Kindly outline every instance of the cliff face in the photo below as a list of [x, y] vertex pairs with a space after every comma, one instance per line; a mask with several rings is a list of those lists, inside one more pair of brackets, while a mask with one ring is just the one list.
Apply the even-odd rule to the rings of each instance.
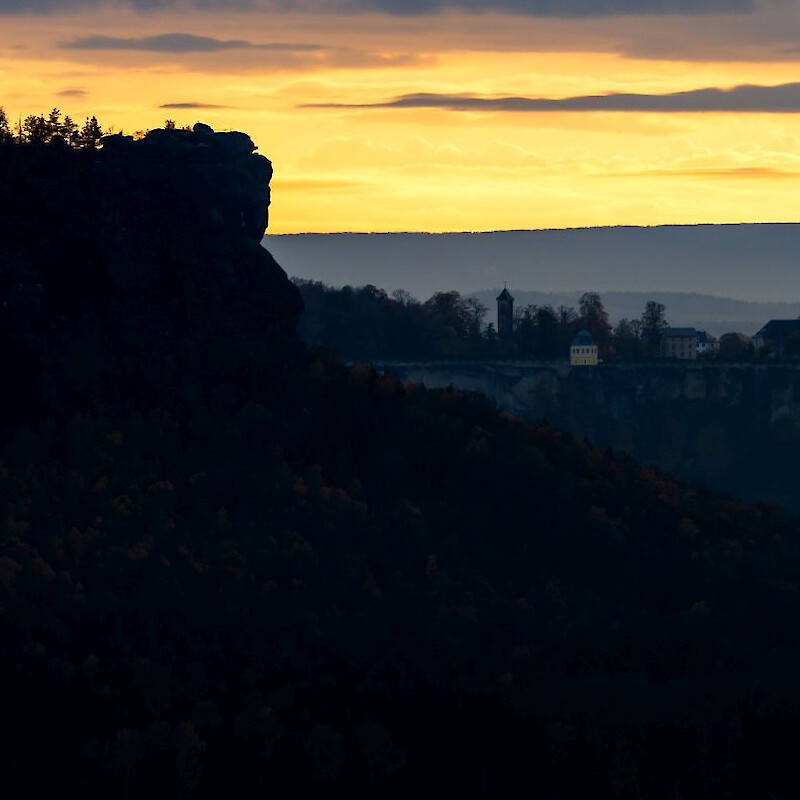
[[272, 166], [244, 133], [217, 133], [200, 123], [191, 131], [154, 129], [141, 141], [120, 135], [106, 136], [99, 151], [78, 151], [56, 145], [0, 147], [0, 243], [0, 339], [4, 368], [24, 377], [22, 394], [38, 393], [36, 370], [72, 372], [72, 383], [97, 379], [91, 369], [118, 370], [125, 358], [138, 362], [135, 370], [161, 373], [181, 357], [196, 361], [200, 369], [224, 369], [234, 357], [226, 351], [235, 339], [238, 350], [262, 348], [265, 338], [291, 336], [303, 307], [299, 292], [260, 242], [267, 224]]
[[500, 407], [531, 419], [544, 420], [590, 439], [597, 444], [630, 453], [639, 460], [654, 463], [682, 477], [729, 491], [750, 500], [775, 500], [800, 511], [797, 489], [797, 449], [800, 444], [800, 366], [697, 363], [660, 363], [602, 366], [595, 368], [571, 368], [566, 364], [430, 364], [393, 364], [386, 367], [404, 379], [435, 387], [451, 385], [485, 393]]

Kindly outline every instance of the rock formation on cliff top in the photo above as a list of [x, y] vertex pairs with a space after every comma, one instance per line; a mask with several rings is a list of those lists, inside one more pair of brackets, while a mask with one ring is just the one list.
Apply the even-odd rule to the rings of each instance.
[[104, 137], [100, 150], [76, 150], [60, 144], [40, 145], [11, 144], [0, 147], [0, 293], [0, 357], [3, 369], [20, 375], [41, 369], [75, 371], [70, 360], [91, 360], [92, 368], [84, 378], [87, 393], [103, 359], [113, 371], [127, 357], [140, 371], [156, 360], [161, 371], [166, 360], [186, 351], [207, 370], [231, 361], [225, 350], [235, 340], [240, 355], [243, 347], [258, 348], [265, 340], [292, 334], [303, 307], [299, 292], [260, 242], [268, 220], [272, 166], [244, 132], [217, 133], [200, 122], [192, 130], [156, 129], [139, 140], [118, 134]]

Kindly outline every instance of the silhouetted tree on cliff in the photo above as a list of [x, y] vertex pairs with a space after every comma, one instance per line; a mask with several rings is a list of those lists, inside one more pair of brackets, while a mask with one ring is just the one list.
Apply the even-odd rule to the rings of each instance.
[[4, 107], [0, 107], [0, 145], [11, 143], [14, 139], [8, 120]]
[[86, 120], [83, 126], [77, 134], [75, 138], [75, 142], [79, 147], [86, 148], [97, 148], [104, 133], [96, 117], [92, 116]]
[[579, 313], [581, 325], [591, 333], [597, 342], [600, 355], [605, 356], [608, 351], [610, 341], [611, 327], [608, 318], [608, 314], [603, 305], [600, 295], [595, 292], [586, 292], [581, 297], [579, 303]]
[[743, 333], [739, 332], [730, 332], [722, 335], [719, 340], [719, 345], [717, 357], [721, 359], [734, 361], [749, 360], [753, 357], [754, 353], [749, 337]]
[[514, 333], [514, 341], [516, 348], [516, 355], [526, 358], [541, 359], [555, 359], [565, 357], [568, 351], [569, 343], [581, 322], [572, 307], [560, 306], [556, 311], [550, 305], [540, 306], [528, 304], [515, 310]]
[[556, 314], [550, 306], [538, 307], [536, 314], [536, 344], [535, 357], [546, 359], [552, 359], [563, 355], [565, 344], [569, 337], [567, 330], [572, 321], [566, 323]]
[[66, 143], [72, 145], [78, 130], [77, 124], [72, 119], [69, 115], [66, 115], [62, 123], [61, 122], [60, 134]]
[[48, 120], [44, 115], [29, 115], [22, 121], [20, 134], [23, 141], [34, 145], [45, 144], [51, 142], [51, 131]]
[[645, 345], [647, 355], [651, 357], [658, 355], [661, 331], [668, 324], [665, 318], [665, 308], [664, 304], [654, 301], [648, 301], [641, 318], [641, 333], [642, 339]]
[[[84, 125], [80, 129], [68, 114], [62, 119], [59, 108], [53, 108], [48, 114], [29, 115], [18, 125], [17, 138], [18, 143], [38, 145], [63, 144], [83, 148], [97, 148], [105, 132], [94, 115], [86, 118]], [[0, 143], [8, 143], [14, 140], [4, 111], [0, 110]], [[2, 120], [6, 120], [4, 133]]]
[[318, 282], [297, 279], [305, 300], [307, 310], [300, 323], [299, 335], [310, 343], [319, 343], [336, 348], [347, 358], [482, 358], [499, 356], [496, 342], [484, 334], [483, 321], [487, 308], [476, 298], [462, 295], [456, 291], [436, 293], [422, 304], [405, 291], [397, 290], [389, 297], [385, 291], [374, 286], [332, 288]]
[[514, 340], [521, 355], [528, 355], [534, 352], [536, 345], [536, 317], [538, 308], [535, 304], [529, 303], [524, 306], [517, 307], [514, 311], [514, 325], [513, 330]]
[[644, 349], [642, 337], [642, 324], [640, 320], [631, 320], [627, 318], [621, 318], [612, 332], [612, 343], [616, 357], [625, 360], [638, 359], [644, 356]]
[[476, 341], [480, 340], [482, 334], [483, 324], [483, 319], [488, 309], [478, 298], [470, 296], [465, 298], [465, 302], [468, 321], [468, 333], [471, 340]]

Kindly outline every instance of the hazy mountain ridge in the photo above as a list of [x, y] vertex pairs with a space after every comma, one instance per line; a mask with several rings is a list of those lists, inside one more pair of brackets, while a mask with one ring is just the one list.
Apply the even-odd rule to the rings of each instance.
[[269, 235], [264, 241], [289, 274], [337, 285], [370, 283], [390, 291], [402, 287], [423, 300], [437, 291], [452, 289], [469, 294], [507, 282], [512, 292], [597, 292], [688, 293], [756, 302], [778, 303], [800, 298], [800, 273], [797, 269], [797, 245], [800, 240], [800, 224], [794, 223], [598, 228], [465, 233], [305, 234]]

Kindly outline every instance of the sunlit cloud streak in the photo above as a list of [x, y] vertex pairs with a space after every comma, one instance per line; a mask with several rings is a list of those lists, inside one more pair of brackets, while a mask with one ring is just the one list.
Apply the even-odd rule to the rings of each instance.
[[159, 109], [183, 110], [192, 109], [220, 109], [229, 108], [229, 106], [198, 102], [175, 102], [173, 103], [167, 103], [159, 105]]
[[800, 177], [800, 167], [793, 169], [784, 169], [769, 167], [721, 167], [717, 168], [697, 169], [683, 169], [679, 168], [659, 170], [653, 170], [638, 172], [619, 173], [615, 176], [620, 178], [639, 177], [651, 179], [655, 177], [677, 177], [707, 178], [756, 179], [761, 180], [765, 178], [783, 180], [787, 179], [796, 180]]
[[775, 86], [742, 85], [727, 89], [709, 88], [658, 95], [652, 94], [616, 93], [570, 97], [557, 99], [518, 97], [483, 97], [466, 94], [447, 94], [425, 93], [403, 95], [389, 100], [370, 103], [332, 103], [306, 104], [306, 107], [354, 109], [438, 109], [462, 112], [650, 112], [660, 113], [705, 112], [800, 113], [800, 83], [789, 83]]

